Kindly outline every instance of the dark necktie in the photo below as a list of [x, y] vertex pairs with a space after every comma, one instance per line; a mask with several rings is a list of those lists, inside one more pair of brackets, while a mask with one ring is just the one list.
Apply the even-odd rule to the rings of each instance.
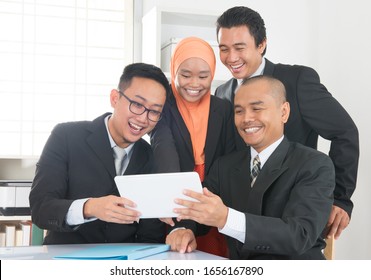
[[253, 166], [251, 172], [251, 186], [252, 188], [254, 184], [260, 171], [261, 167], [261, 165], [260, 160], [258, 154], [253, 160]]

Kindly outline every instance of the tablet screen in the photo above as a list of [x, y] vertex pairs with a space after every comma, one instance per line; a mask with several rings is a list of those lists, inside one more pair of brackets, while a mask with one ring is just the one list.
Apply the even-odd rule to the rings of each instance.
[[141, 218], [157, 218], [174, 217], [178, 216], [173, 212], [173, 208], [180, 208], [180, 205], [175, 204], [174, 199], [178, 198], [191, 199], [182, 194], [184, 189], [187, 189], [202, 193], [202, 185], [199, 176], [196, 172], [178, 172], [176, 173], [164, 173], [152, 174], [130, 175], [116, 176], [115, 181], [118, 189], [121, 196], [131, 200], [137, 204], [136, 210], [142, 213]]

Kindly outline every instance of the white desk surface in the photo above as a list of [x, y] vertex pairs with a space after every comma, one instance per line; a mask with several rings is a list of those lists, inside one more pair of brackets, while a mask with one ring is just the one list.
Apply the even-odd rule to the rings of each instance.
[[[32, 246], [12, 247], [0, 247], [0, 260], [11, 260], [15, 259], [22, 260], [50, 260], [54, 257], [59, 255], [63, 255], [78, 250], [95, 246], [105, 245], [104, 246], [110, 245], [114, 246], [119, 244], [109, 244], [106, 243], [102, 244], [75, 244], [53, 245]], [[226, 259], [221, 257], [196, 250], [195, 252], [182, 254], [177, 252], [170, 251], [161, 253], [144, 258], [141, 260], [219, 260]], [[119, 245], [123, 245], [121, 242]]]

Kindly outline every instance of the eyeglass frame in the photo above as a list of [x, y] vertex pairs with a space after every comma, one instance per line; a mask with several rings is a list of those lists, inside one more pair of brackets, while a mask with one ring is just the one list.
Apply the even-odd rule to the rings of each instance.
[[[141, 115], [147, 112], [147, 119], [153, 122], [157, 122], [161, 120], [163, 113], [156, 110], [149, 109], [142, 104], [138, 102], [131, 99], [127, 96], [121, 90], [117, 90], [121, 96], [125, 97], [129, 103], [129, 108], [130, 112], [136, 115]], [[138, 107], [142, 107], [144, 108], [143, 112], [139, 114], [139, 113], [134, 112], [131, 107], [132, 107], [133, 104]], [[149, 116], [150, 111], [155, 113], [160, 115], [159, 116], [158, 120], [152, 120]]]

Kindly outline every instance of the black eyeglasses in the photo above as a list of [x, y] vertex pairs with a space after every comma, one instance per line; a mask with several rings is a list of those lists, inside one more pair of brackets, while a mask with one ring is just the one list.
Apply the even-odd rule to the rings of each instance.
[[130, 112], [137, 115], [141, 115], [147, 111], [147, 117], [150, 121], [157, 122], [161, 119], [162, 115], [162, 113], [158, 111], [149, 109], [147, 108], [143, 105], [137, 102], [132, 100], [123, 93], [122, 91], [118, 90], [119, 93], [129, 101], [129, 108]]

